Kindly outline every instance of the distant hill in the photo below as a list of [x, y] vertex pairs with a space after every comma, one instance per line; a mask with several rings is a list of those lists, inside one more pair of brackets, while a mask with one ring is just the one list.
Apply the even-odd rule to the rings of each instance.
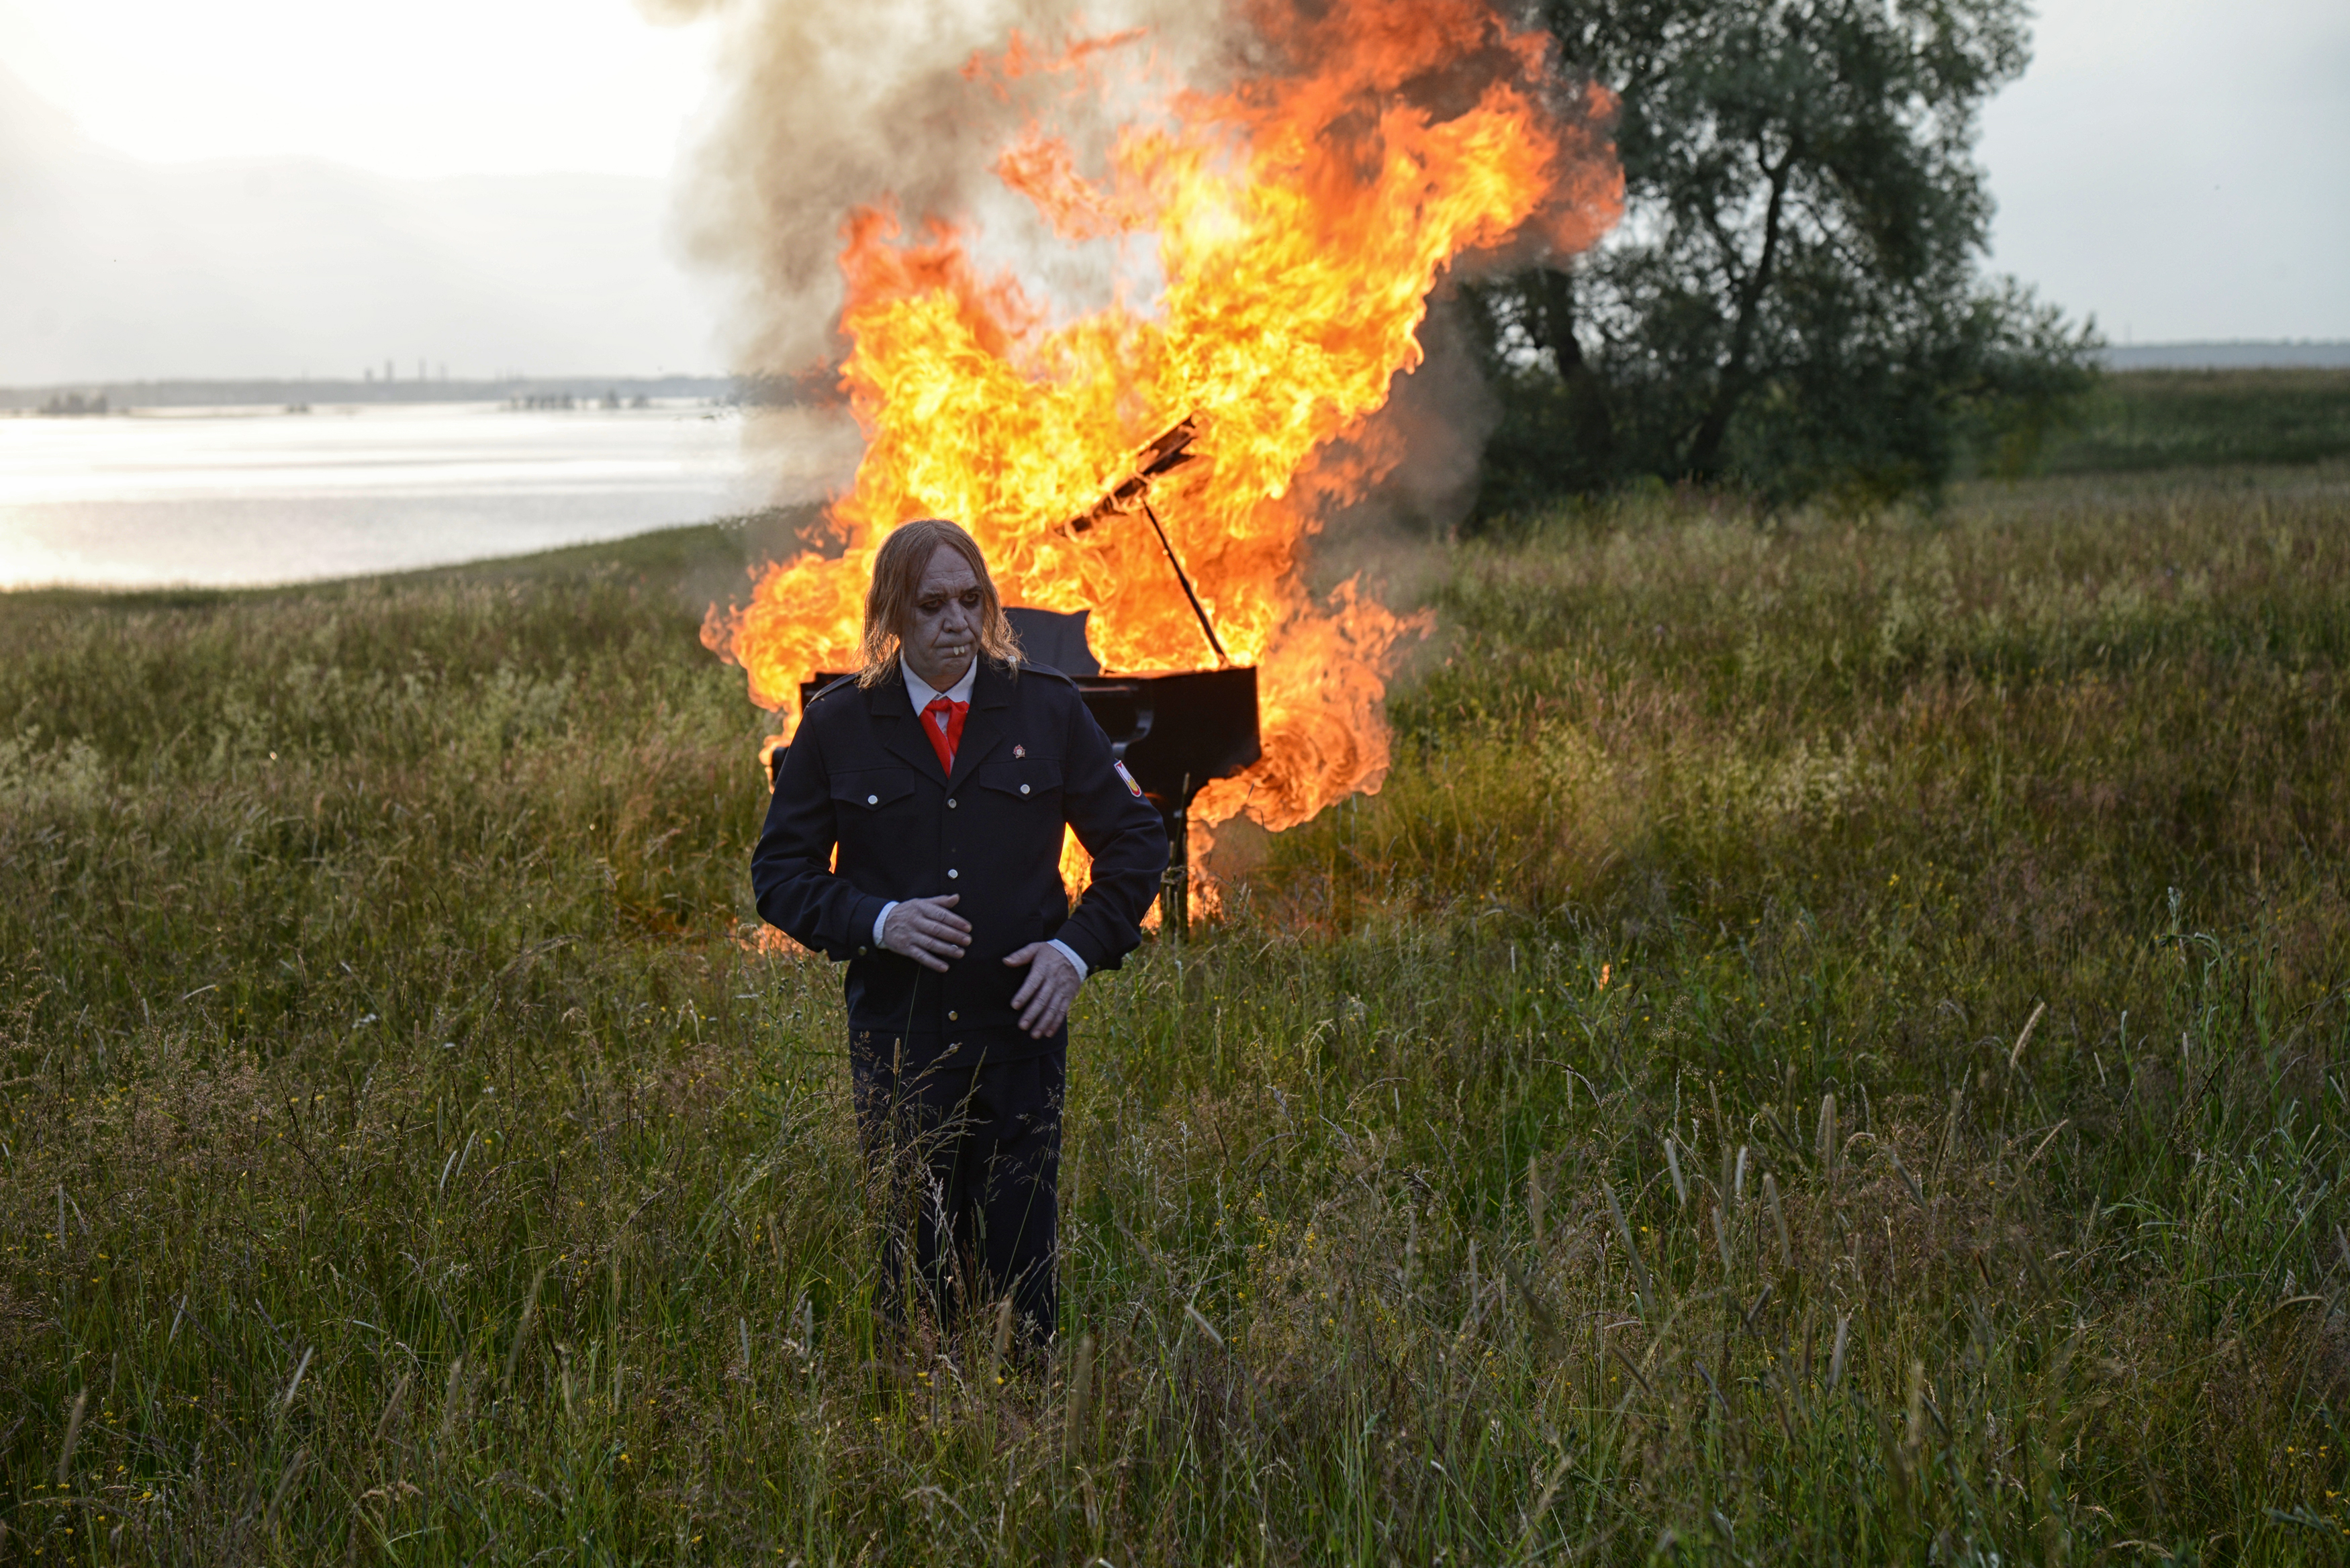
[[667, 186], [656, 180], [588, 173], [398, 181], [316, 161], [268, 159], [154, 165], [119, 156], [85, 140], [68, 118], [0, 68], [0, 385], [36, 385], [179, 378], [381, 377], [388, 358], [399, 380], [442, 369], [458, 377], [706, 372], [721, 364], [710, 302], [668, 250]]
[[2107, 368], [2116, 370], [2307, 369], [2350, 369], [2350, 341], [2220, 340], [2111, 346], [2103, 354]]

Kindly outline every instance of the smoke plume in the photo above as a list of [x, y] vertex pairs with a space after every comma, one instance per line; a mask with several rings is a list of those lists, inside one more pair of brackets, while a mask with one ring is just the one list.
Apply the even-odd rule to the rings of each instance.
[[[1064, 0], [639, 0], [658, 21], [700, 20], [722, 28], [723, 99], [688, 180], [683, 213], [690, 254], [733, 285], [730, 317], [737, 373], [764, 379], [803, 379], [837, 361], [843, 348], [836, 328], [844, 292], [837, 257], [851, 211], [887, 200], [911, 229], [927, 218], [958, 222], [983, 236], [982, 257], [1017, 269], [1027, 287], [1073, 311], [1106, 303], [1112, 282], [1108, 247], [1054, 241], [1029, 202], [1011, 196], [993, 171], [1000, 155], [1035, 115], [1039, 93], [1060, 84], [978, 68], [975, 62], [1003, 51], [1015, 36], [1048, 49], [1079, 36], [1125, 40], [1130, 58], [1148, 58], [1152, 76], [1208, 86], [1243, 35], [1212, 6], [1179, 0], [1120, 0], [1081, 6]], [[1066, 104], [1055, 113], [1055, 128], [1081, 159], [1100, 153], [1134, 99], [1108, 84], [1087, 123], [1073, 123]]]
[[[1090, 243], [1054, 229], [1030, 199], [1007, 188], [998, 162], [1043, 111], [1078, 168], [1098, 167], [1118, 130], [1170, 90], [1218, 94], [1237, 79], [1311, 67], [1282, 57], [1284, 16], [1324, 9], [1297, 0], [638, 0], [649, 18], [721, 29], [722, 97], [686, 182], [682, 213], [689, 254], [731, 286], [726, 324], [736, 374], [823, 400], [847, 347], [837, 326], [845, 293], [839, 257], [850, 214], [878, 202], [890, 207], [910, 234], [930, 220], [955, 224], [977, 264], [1004, 270], [1064, 319], [1152, 289], [1151, 265], [1100, 236]], [[1478, 457], [1494, 407], [1440, 311], [1423, 334], [1430, 357], [1360, 438], [1387, 455], [1379, 489], [1349, 516], [1402, 516], [1417, 530], [1454, 521], [1474, 494]], [[1585, 247], [1613, 216], [1579, 184], [1503, 253], [1459, 258], [1456, 275]], [[1446, 71], [1412, 86], [1422, 100], [1466, 109], [1487, 84], [1523, 66], [1491, 48], [1468, 50]], [[1068, 59], [1050, 57], [1080, 38], [1098, 41], [1100, 69], [1086, 96], [1067, 93]], [[1565, 83], [1554, 84], [1561, 119], [1589, 119], [1593, 107]], [[1028, 72], [1003, 68], [1006, 54], [1035, 62]]]

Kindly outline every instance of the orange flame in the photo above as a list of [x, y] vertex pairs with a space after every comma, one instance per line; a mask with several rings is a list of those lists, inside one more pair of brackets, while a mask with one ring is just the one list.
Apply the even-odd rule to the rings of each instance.
[[[1247, 12], [1267, 68], [1221, 92], [1173, 91], [1157, 120], [1119, 130], [1103, 180], [1087, 179], [1066, 140], [1040, 120], [1001, 154], [994, 171], [1072, 243], [1150, 235], [1163, 285], [1149, 310], [1121, 303], [1059, 323], [1014, 277], [982, 275], [962, 230], [931, 218], [910, 239], [884, 197], [845, 225], [842, 384], [868, 443], [851, 489], [828, 509], [822, 548], [764, 568], [746, 607], [709, 612], [704, 642], [747, 670], [752, 701], [795, 723], [798, 682], [816, 670], [855, 668], [865, 589], [881, 537], [904, 519], [941, 514], [972, 529], [1009, 603], [1092, 613], [1092, 642], [1108, 670], [1199, 669], [1214, 659], [1148, 524], [1114, 516], [1080, 534], [1066, 527], [1132, 469], [1137, 449], [1188, 415], [1199, 417], [1201, 461], [1160, 481], [1156, 507], [1232, 659], [1258, 667], [1263, 759], [1243, 776], [1211, 784], [1193, 807], [1195, 828], [1246, 812], [1276, 831], [1382, 779], [1389, 756], [1381, 700], [1401, 641], [1429, 622], [1396, 615], [1348, 581], [1318, 601], [1303, 582], [1303, 552], [1324, 508], [1357, 495], [1401, 458], [1364, 425], [1422, 355], [1415, 335], [1445, 268], [1466, 252], [1586, 247], [1620, 214], [1622, 176], [1596, 125], [1613, 108], [1599, 89], [1565, 93], [1550, 78], [1544, 38], [1501, 22], [1482, 0], [1371, 0], [1312, 9], [1262, 0]], [[1103, 57], [1136, 44], [1126, 36], [1077, 41], [1052, 57], [1015, 36], [1001, 57], [974, 59], [965, 76], [984, 86], [1046, 76], [1066, 95], [1097, 92]]]

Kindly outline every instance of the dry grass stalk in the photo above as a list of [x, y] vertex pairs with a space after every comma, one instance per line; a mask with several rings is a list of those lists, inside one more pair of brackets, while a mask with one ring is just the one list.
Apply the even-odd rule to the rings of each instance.
[[1897, 1149], [1888, 1142], [1884, 1146], [1897, 1176], [1918, 1209], [1930, 1211], [1930, 1206], [1918, 1183], [1903, 1164]]
[[1226, 1342], [1221, 1334], [1191, 1303], [1187, 1303], [1183, 1310], [1190, 1324], [1196, 1328], [1221, 1352], [1227, 1350]]
[[1572, 1467], [1570, 1457], [1563, 1451], [1536, 1501], [1526, 1513], [1513, 1554], [1522, 1560], [1525, 1557], [1565, 1478]]
[[56, 1484], [63, 1488], [69, 1484], [71, 1460], [78, 1440], [88, 1397], [88, 1390], [85, 1388], [78, 1393], [70, 1407], [56, 1469]]
[[265, 1539], [274, 1535], [284, 1504], [296, 1487], [309, 1458], [309, 1450], [307, 1446], [298, 1447], [288, 1461], [273, 1492], [263, 1520], [262, 1532]]
[[1014, 1309], [1012, 1298], [1008, 1294], [1000, 1298], [995, 1311], [985, 1371], [984, 1386], [993, 1389], [1003, 1382], [1003, 1368], [1010, 1348], [1014, 1321]]
[[500, 1379], [501, 1391], [510, 1390], [518, 1362], [535, 1324], [540, 1296], [548, 1270], [543, 1266], [534, 1276], [516, 1322]]
[[1924, 1407], [1925, 1368], [1922, 1359], [1912, 1358], [1908, 1364], [1906, 1425], [1902, 1449], [1905, 1468], [1914, 1480], [1918, 1474], [1926, 1438]]
[[314, 1345], [306, 1347], [279, 1404], [280, 1411], [290, 1411], [307, 1368], [317, 1350]]
[[2018, 1069], [2024, 1052], [2041, 1018], [2046, 1011], [2047, 1005], [2043, 1000], [2035, 1006], [2019, 1034], [2008, 1058], [2008, 1067], [2011, 1074]]
[[1783, 1215], [1777, 1184], [1773, 1173], [1765, 1171], [1763, 1180], [1766, 1201], [1776, 1232], [1782, 1266], [1792, 1269], [1794, 1262], [1790, 1235]]
[[1075, 1350], [1066, 1397], [1064, 1440], [1065, 1452], [1073, 1457], [1079, 1451], [1088, 1415], [1096, 1351], [1095, 1336], [1089, 1332], [1081, 1336]]
[[374, 1440], [380, 1444], [383, 1441], [411, 1387], [413, 1375], [411, 1371], [403, 1371], [386, 1401], [374, 1431]]
[[451, 1437], [461, 1416], [460, 1400], [464, 1391], [463, 1379], [465, 1357], [461, 1354], [452, 1358], [444, 1386], [443, 1413], [440, 1428], [441, 1438], [445, 1443]]
[[[1623, 1241], [1633, 1271], [1638, 1302], [1643, 1317], [1654, 1322], [1656, 1313], [1648, 1272], [1635, 1236], [1613, 1186], [1602, 1177], [1601, 1185], [1609, 1211], [1620, 1238]], [[1473, 1279], [1473, 1250], [1471, 1255], [1472, 1282]]]

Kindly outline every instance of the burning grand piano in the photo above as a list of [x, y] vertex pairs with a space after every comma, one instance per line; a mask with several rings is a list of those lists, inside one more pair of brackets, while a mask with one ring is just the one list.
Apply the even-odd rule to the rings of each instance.
[[[1197, 618], [1214, 668], [1105, 675], [1087, 639], [1087, 610], [1066, 614], [1012, 606], [1006, 609], [1029, 659], [1071, 676], [1120, 759], [1163, 818], [1170, 844], [1170, 866], [1161, 892], [1162, 930], [1178, 935], [1188, 929], [1188, 813], [1195, 794], [1211, 781], [1235, 775], [1260, 759], [1256, 670], [1231, 661], [1149, 501], [1154, 483], [1196, 457], [1191, 450], [1199, 434], [1196, 418], [1188, 418], [1141, 451], [1133, 469], [1088, 510], [1064, 525], [1072, 536], [1140, 514], [1154, 531], [1176, 579]], [[840, 678], [837, 672], [815, 672], [800, 685], [802, 708], [825, 684]], [[771, 764], [779, 771], [785, 753], [778, 747]]]

